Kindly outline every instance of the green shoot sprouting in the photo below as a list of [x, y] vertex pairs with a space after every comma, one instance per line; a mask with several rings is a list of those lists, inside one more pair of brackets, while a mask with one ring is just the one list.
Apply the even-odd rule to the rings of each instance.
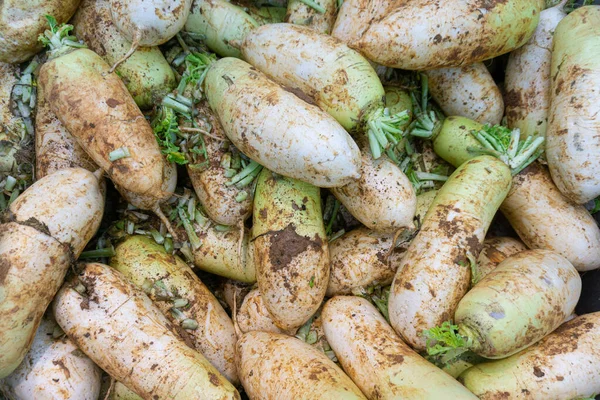
[[161, 107], [153, 120], [151, 125], [153, 129], [156, 139], [160, 146], [162, 154], [166, 155], [166, 159], [170, 162], [174, 162], [181, 165], [187, 164], [188, 161], [177, 144], [180, 134], [177, 115], [173, 109], [168, 107]]
[[88, 46], [78, 41], [76, 37], [70, 34], [74, 27], [72, 25], [64, 24], [59, 25], [54, 17], [46, 14], [46, 19], [48, 22], [50, 29], [39, 35], [38, 39], [44, 46], [48, 47], [52, 57], [53, 53], [66, 48], [84, 48]]
[[392, 147], [400, 143], [404, 136], [404, 132], [400, 127], [404, 125], [410, 118], [409, 113], [405, 110], [391, 116], [388, 108], [382, 108], [377, 110], [369, 116], [366, 123], [367, 127], [367, 135], [369, 142], [369, 146], [374, 159], [380, 158], [383, 153]]
[[423, 330], [423, 335], [426, 339], [427, 353], [429, 356], [448, 355], [448, 360], [454, 358], [467, 351], [472, 345], [472, 339], [464, 337], [458, 333], [458, 326], [453, 324], [449, 321], [445, 321], [441, 326], [432, 328], [428, 330]]
[[425, 74], [421, 74], [420, 77], [421, 84], [420, 99], [418, 99], [414, 92], [411, 92], [411, 96], [414, 110], [413, 111], [415, 118], [408, 128], [407, 131], [413, 136], [429, 139], [433, 137], [441, 130], [443, 115], [432, 107], [429, 102], [428, 79]]

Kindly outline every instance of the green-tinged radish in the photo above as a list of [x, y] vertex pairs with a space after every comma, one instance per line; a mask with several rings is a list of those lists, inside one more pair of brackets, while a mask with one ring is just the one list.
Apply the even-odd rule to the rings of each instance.
[[[44, 87], [44, 94], [52, 110], [65, 127], [98, 165], [103, 169], [116, 185], [136, 195], [153, 198], [156, 206], [170, 197], [171, 193], [164, 191], [165, 173], [169, 168], [167, 162], [162, 155], [152, 129], [135, 103], [121, 79], [115, 73], [108, 73], [109, 66], [99, 55], [87, 49], [74, 49], [68, 47], [74, 43], [68, 36], [69, 26], [57, 27], [52, 23], [52, 33], [47, 31], [52, 40], [61, 42], [59, 46], [52, 45], [50, 60], [43, 65], [40, 71], [39, 84]], [[49, 39], [45, 39], [49, 43], [54, 43]]]
[[337, 0], [288, 0], [287, 11], [285, 18], [285, 22], [293, 24], [307, 26], [320, 33], [326, 34], [330, 34], [336, 19], [338, 4]]
[[281, 23], [285, 21], [287, 9], [284, 7], [274, 7], [268, 6], [258, 7], [250, 6], [242, 2], [239, 3], [243, 8], [245, 12], [255, 19], [259, 25], [263, 25], [271, 23]]
[[110, 265], [122, 274], [126, 279], [145, 292], [173, 324], [179, 324], [186, 332], [195, 348], [233, 384], [239, 383], [234, 362], [234, 348], [237, 339], [232, 321], [215, 297], [193, 272], [190, 267], [178, 257], [167, 253], [162, 245], [157, 244], [153, 239], [143, 236], [130, 236], [115, 247], [115, 254], [110, 260]]
[[64, 169], [78, 167], [91, 171], [97, 171], [98, 167], [58, 119], [51, 109], [50, 105], [44, 96], [43, 89], [43, 85], [38, 86], [38, 92], [36, 108], [35, 131], [35, 142], [36, 164], [35, 175], [38, 180], [57, 171]]
[[11, 399], [62, 400], [78, 399], [83, 400], [98, 400], [101, 383], [101, 370], [86, 356], [77, 347], [71, 340], [64, 335], [54, 320], [50, 316], [46, 316], [42, 320], [38, 328], [30, 350], [21, 364], [13, 373], [0, 382], [0, 392]]
[[537, 134], [545, 137], [548, 120], [548, 113], [550, 105], [550, 94], [551, 78], [550, 71], [552, 55], [552, 46], [554, 31], [560, 20], [567, 15], [563, 10], [564, 2], [556, 6], [543, 10], [540, 14], [539, 23], [533, 35], [526, 44], [510, 53], [505, 74], [505, 98], [507, 125], [512, 129], [519, 128], [522, 138]]
[[264, 302], [276, 325], [285, 330], [297, 329], [314, 314], [323, 301], [329, 280], [329, 253], [322, 214], [319, 188], [307, 183], [275, 174], [264, 168], [257, 180], [252, 233], [258, 286]]
[[16, 369], [24, 358], [30, 347], [43, 314], [61, 285], [72, 260], [72, 256], [67, 245], [62, 244], [55, 239], [33, 227], [12, 222], [0, 225], [0, 378], [6, 377]]
[[193, 33], [202, 35], [204, 37], [203, 41], [210, 50], [223, 57], [236, 57], [241, 58], [241, 52], [237, 47], [248, 33], [260, 25], [258, 22], [241, 8], [225, 0], [194, 0], [190, 13], [185, 25], [185, 30]]
[[0, 3], [0, 62], [14, 64], [26, 61], [42, 50], [43, 46], [38, 41], [38, 36], [44, 32], [48, 27], [44, 15], [53, 15], [59, 23], [67, 22], [75, 12], [81, 0], [33, 0], [25, 2], [21, 0], [7, 0]]
[[87, 263], [80, 274], [69, 280], [58, 293], [53, 304], [54, 314], [59, 325], [84, 353], [106, 372], [145, 399], [240, 399], [239, 395], [235, 389], [202, 355], [189, 347], [172, 331], [174, 327], [145, 294], [131, 284], [118, 272], [103, 264]]
[[294, 335], [295, 329], [289, 331], [285, 331], [277, 326], [273, 320], [258, 289], [252, 289], [243, 299], [236, 315], [236, 322], [241, 332], [244, 333], [254, 331], [258, 331], [269, 332]]
[[483, 246], [473, 270], [471, 279], [473, 284], [477, 284], [482, 279], [489, 273], [495, 269], [499, 264], [507, 258], [523, 251], [527, 250], [527, 246], [518, 240], [510, 237], [494, 237], [485, 239]]
[[236, 363], [245, 391], [251, 399], [272, 400], [306, 400], [319, 399], [342, 400], [367, 399], [349, 377], [323, 353], [300, 340], [286, 335], [264, 332], [247, 332], [237, 342]]
[[499, 89], [485, 65], [479, 61], [472, 64], [459, 67], [435, 69], [424, 72], [428, 78], [430, 94], [446, 115], [461, 116], [467, 117], [481, 123], [499, 124], [504, 114], [504, 103]]
[[331, 35], [341, 40], [351, 46], [359, 40], [370, 25], [387, 15], [397, 6], [403, 1], [397, 0], [392, 1], [386, 0], [344, 0], [339, 10], [332, 30]]
[[106, 400], [141, 400], [143, 399], [134, 392], [128, 388], [123, 383], [116, 381], [111, 391], [106, 395], [108, 396]]
[[551, 69], [552, 84], [551, 89], [551, 102], [547, 132], [546, 155], [552, 178], [558, 188], [568, 199], [578, 204], [584, 204], [600, 195], [600, 178], [597, 167], [600, 162], [600, 61], [596, 56], [600, 43], [600, 6], [586, 6], [573, 11], [558, 24], [554, 36]]
[[369, 287], [381, 285], [385, 286], [391, 284], [396, 271], [396, 267], [404, 255], [410, 238], [409, 231], [403, 232], [409, 236], [401, 239], [398, 244], [394, 244], [394, 235], [375, 232], [365, 227], [360, 227], [347, 233], [329, 243], [330, 265], [330, 277], [327, 289], [326, 296], [331, 297], [335, 295], [352, 294], [365, 292]]
[[135, 1], [125, 0], [108, 0], [112, 19], [116, 27], [131, 44], [129, 50], [118, 60], [114, 64], [110, 71], [114, 71], [116, 67], [128, 59], [140, 46], [145, 47], [157, 46], [166, 42], [177, 34], [184, 26], [190, 12], [192, 0], [139, 0]]
[[100, 225], [104, 209], [104, 187], [98, 177], [90, 171], [80, 168], [72, 168], [58, 171], [37, 181], [12, 203], [9, 208], [8, 218], [13, 221], [24, 224], [32, 223], [34, 227], [46, 232], [59, 242], [68, 246], [77, 259], [90, 239], [94, 236]]
[[445, 398], [460, 399], [476, 399], [476, 397], [450, 376], [421, 357], [400, 339], [376, 308], [365, 299], [358, 297], [338, 296], [329, 300], [323, 308], [322, 319], [326, 338], [345, 371], [369, 399], [398, 399], [402, 398], [435, 399]]
[[[127, 88], [140, 109], [147, 109], [151, 108], [176, 87], [176, 80], [173, 72], [165, 58], [157, 47], [143, 47], [138, 50], [116, 68], [116, 72], [123, 80]], [[113, 22], [110, 10], [109, 0], [83, 0], [81, 5], [71, 22], [74, 26], [74, 32], [77, 37], [85, 42], [90, 49], [102, 57], [108, 64], [112, 65], [123, 57], [127, 52], [131, 45], [119, 31]]]
[[481, 399], [488, 400], [500, 398], [513, 399], [558, 400], [562, 399], [593, 398], [600, 390], [600, 345], [597, 338], [600, 333], [600, 312], [577, 317], [562, 325], [558, 329], [536, 344], [508, 358], [477, 365], [463, 372], [459, 379], [467, 388]]
[[[270, 24], [258, 28], [248, 34], [242, 44], [241, 48], [244, 59], [281, 85], [308, 96], [317, 105], [332, 116], [349, 132], [359, 132], [367, 137], [371, 151], [375, 159], [400, 141], [403, 132], [399, 129], [409, 118], [406, 112], [393, 115], [384, 107], [385, 92], [376, 72], [365, 58], [338, 39], [317, 32], [307, 27], [290, 24]], [[295, 43], [287, 47], [286, 43]]]
[[570, 262], [559, 254], [546, 250], [527, 250], [507, 258], [475, 285], [460, 301], [454, 314], [454, 325], [446, 332], [446, 327], [432, 329], [426, 333], [427, 337], [437, 341], [436, 345], [427, 349], [430, 354], [442, 353], [457, 348], [469, 349], [475, 353], [486, 358], [497, 359], [508, 357], [534, 344], [553, 331], [573, 313], [581, 292], [581, 278]]
[[[480, 364], [489, 360], [482, 357], [470, 351], [467, 351], [455, 357], [448, 359], [442, 356], [439, 361], [437, 366], [445, 372], [451, 376], [456, 379], [463, 372], [474, 365]], [[429, 355], [428, 361], [435, 363], [436, 359]]]
[[393, 115], [406, 111], [409, 117], [405, 125], [401, 125], [399, 129], [403, 129], [407, 127], [412, 120], [413, 108], [413, 102], [410, 94], [405, 90], [399, 87], [392, 86], [384, 86], [385, 96], [385, 104], [389, 111], [389, 113]]
[[415, 220], [418, 221], [418, 227], [421, 224], [431, 205], [433, 204], [434, 200], [438, 193], [438, 190], [432, 190], [422, 193], [417, 196], [417, 205], [415, 215]]
[[404, 340], [415, 349], [424, 350], [426, 342], [422, 332], [450, 319], [458, 303], [468, 290], [471, 274], [470, 263], [477, 259], [487, 231], [494, 215], [510, 189], [511, 183], [510, 169], [501, 161], [491, 156], [479, 156], [461, 165], [450, 177], [438, 193], [424, 219], [419, 232], [412, 241], [396, 272], [389, 299], [389, 313], [391, 324]]
[[[217, 115], [227, 135], [237, 148], [249, 157], [272, 171], [322, 187], [333, 187], [342, 186], [360, 177], [360, 153], [358, 147], [346, 131], [329, 115], [315, 106], [307, 103], [269, 79], [262, 73], [246, 62], [233, 58], [224, 58], [215, 62], [209, 67], [204, 84], [210, 106]], [[318, 151], [314, 150], [317, 143]]]
[[373, 22], [359, 39], [350, 45], [374, 62], [390, 67], [412, 70], [425, 70], [466, 65], [492, 58], [511, 51], [525, 44], [536, 28], [539, 18], [539, 14], [544, 8], [544, 0], [508, 0], [500, 2], [482, 2], [478, 0], [455, 0], [442, 2], [437, 0], [424, 2], [401, 2], [382, 18]]

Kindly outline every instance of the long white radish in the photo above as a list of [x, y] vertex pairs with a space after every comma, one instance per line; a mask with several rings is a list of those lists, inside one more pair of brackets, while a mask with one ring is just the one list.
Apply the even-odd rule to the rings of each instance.
[[92, 263], [86, 265], [82, 272], [67, 282], [58, 293], [52, 306], [57, 322], [65, 332], [97, 365], [145, 399], [233, 399], [240, 399], [237, 391], [202, 355], [189, 347], [171, 331], [173, 326], [145, 294], [126, 281], [121, 274], [103, 264]]
[[223, 58], [212, 64], [206, 74], [205, 87], [210, 106], [217, 115], [230, 140], [246, 155], [272, 171], [322, 187], [331, 187], [342, 186], [358, 178], [361, 161], [359, 149], [347, 132], [330, 116], [315, 106], [308, 104], [270, 80], [266, 76], [246, 62], [233, 58]]
[[471, 275], [470, 262], [478, 257], [485, 235], [494, 215], [510, 189], [511, 183], [510, 169], [501, 160], [488, 156], [480, 156], [466, 162], [457, 169], [439, 191], [424, 219], [421, 229], [410, 245], [396, 273], [390, 294], [388, 309], [391, 323], [394, 328], [409, 345], [418, 350], [425, 350], [425, 339], [422, 335], [423, 331], [439, 325], [451, 318], [458, 303], [468, 290]]
[[600, 175], [598, 171], [600, 160], [600, 60], [597, 56], [597, 50], [600, 46], [600, 6], [586, 6], [573, 11], [558, 24], [554, 36], [551, 70], [552, 84], [546, 148], [546, 154], [552, 178], [560, 191], [574, 203], [583, 204], [600, 195]]
[[343, 296], [336, 296], [326, 303], [321, 314], [326, 338], [346, 372], [369, 399], [398, 399], [402, 398], [421, 399], [473, 399], [477, 398], [450, 376], [421, 357], [400, 339], [376, 308], [364, 298]]

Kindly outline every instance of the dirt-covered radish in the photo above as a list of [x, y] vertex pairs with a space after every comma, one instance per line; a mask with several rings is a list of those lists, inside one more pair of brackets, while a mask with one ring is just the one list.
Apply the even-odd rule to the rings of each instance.
[[551, 69], [552, 84], [551, 89], [551, 102], [547, 132], [546, 155], [552, 178], [559, 190], [568, 198], [578, 204], [584, 204], [600, 195], [600, 178], [597, 167], [600, 161], [600, 60], [597, 56], [597, 50], [600, 45], [600, 6], [585, 6], [577, 9], [561, 20], [555, 31], [553, 45]]
[[214, 52], [223, 57], [236, 57], [241, 58], [241, 53], [238, 47], [248, 32], [259, 26], [258, 22], [241, 8], [225, 0], [194, 0], [192, 6], [191, 11], [185, 25], [185, 31], [196, 33], [204, 36], [204, 41], [209, 49]]
[[366, 398], [347, 375], [323, 353], [300, 340], [286, 335], [264, 332], [247, 332], [237, 342], [236, 363], [245, 391], [251, 399], [274, 400], [294, 400], [298, 399], [309, 400], [314, 399], [349, 400]]
[[386, 0], [345, 0], [342, 4], [339, 10], [332, 30], [331, 35], [341, 40], [351, 46], [359, 40], [372, 23], [382, 18], [392, 11], [402, 0], [396, 0], [392, 1]]
[[115, 248], [115, 254], [110, 261], [110, 265], [121, 273], [133, 284], [144, 291], [173, 324], [179, 324], [189, 337], [194, 348], [201, 353], [232, 383], [239, 383], [234, 362], [234, 347], [237, 339], [232, 321], [215, 297], [186, 264], [178, 257], [167, 253], [163, 247], [150, 238], [143, 236], [130, 236]]
[[300, 327], [313, 315], [322, 303], [329, 280], [329, 252], [322, 214], [319, 188], [301, 181], [275, 174], [264, 168], [257, 180], [252, 235], [255, 257], [257, 281], [263, 299], [276, 325], [283, 329], [288, 330]]
[[252, 289], [243, 299], [236, 315], [236, 322], [243, 333], [254, 331], [259, 331], [286, 334], [293, 334], [296, 330], [286, 332], [275, 324], [258, 289]]
[[320, 33], [330, 34], [336, 19], [338, 5], [336, 0], [289, 0], [287, 7], [287, 12], [284, 21], [293, 24], [307, 26]]
[[329, 298], [335, 295], [358, 293], [365, 291], [368, 287], [380, 285], [385, 286], [391, 283], [395, 274], [397, 266], [404, 255], [408, 245], [405, 238], [399, 240], [398, 245], [394, 245], [394, 235], [375, 232], [365, 227], [359, 227], [330, 242], [329, 246], [330, 262], [330, 277], [326, 294]]
[[355, 132], [368, 138], [368, 143], [374, 158], [379, 158], [381, 154], [400, 141], [402, 132], [398, 127], [409, 119], [407, 112], [391, 115], [385, 105], [385, 91], [375, 71], [363, 56], [339, 40], [306, 27], [290, 24], [270, 24], [258, 28], [248, 34], [240, 47], [245, 60], [277, 82], [295, 92], [303, 94], [332, 116], [349, 132]]
[[11, 399], [62, 400], [78, 399], [83, 400], [97, 400], [99, 395], [101, 383], [101, 371], [70, 339], [65, 336], [51, 316], [47, 315], [41, 321], [30, 349], [20, 366], [10, 375], [0, 382], [0, 392]]
[[481, 123], [499, 124], [504, 114], [504, 103], [499, 89], [485, 65], [479, 62], [460, 67], [435, 69], [425, 72], [428, 78], [429, 89], [432, 97], [442, 109], [446, 115], [467, 117]]
[[477, 365], [463, 372], [459, 379], [466, 387], [481, 399], [488, 400], [500, 398], [507, 399], [532, 399], [547, 400], [593, 398], [600, 390], [600, 347], [597, 339], [600, 332], [600, 312], [577, 317], [562, 325], [558, 329], [536, 344], [508, 358]]
[[35, 175], [38, 180], [45, 176], [57, 171], [68, 168], [80, 167], [92, 171], [96, 171], [98, 167], [58, 119], [51, 109], [50, 105], [44, 97], [43, 86], [38, 86], [36, 110], [35, 129], [35, 142], [36, 164]]
[[[175, 76], [168, 63], [157, 47], [143, 47], [138, 50], [116, 68], [116, 72], [123, 80], [136, 103], [142, 110], [151, 108], [176, 87]], [[74, 27], [74, 32], [77, 37], [85, 42], [90, 49], [102, 57], [108, 64], [112, 65], [123, 57], [127, 52], [131, 45], [119, 31], [113, 22], [111, 15], [109, 0], [83, 0], [77, 12], [71, 21]]]
[[[428, 337], [437, 340], [450, 347], [462, 347], [486, 358], [497, 359], [508, 357], [532, 345], [554, 330], [573, 313], [581, 292], [581, 278], [570, 262], [560, 255], [547, 250], [527, 250], [507, 258], [473, 287], [460, 301], [454, 314], [454, 319], [457, 329], [452, 328], [446, 333], [444, 327], [439, 331], [434, 328], [427, 333]], [[443, 334], [447, 334], [452, 342], [458, 337], [455, 345], [450, 343]], [[427, 350], [437, 352], [438, 348], [434, 347]]]
[[522, 138], [537, 134], [545, 136], [548, 120], [548, 112], [550, 105], [550, 89], [551, 81], [550, 70], [552, 55], [552, 46], [554, 30], [560, 21], [566, 14], [563, 10], [564, 2], [558, 5], [544, 10], [540, 14], [539, 23], [533, 35], [526, 44], [510, 53], [505, 75], [505, 98], [507, 127], [520, 129]]
[[27, 1], [17, 0], [7, 0], [0, 3], [0, 62], [14, 64], [21, 63], [31, 58], [43, 48], [42, 44], [38, 42], [38, 36], [47, 29], [45, 15], [53, 15], [59, 23], [67, 22], [75, 12], [81, 0], [31, 0]]
[[[262, 73], [244, 61], [233, 58], [223, 58], [213, 63], [206, 74], [204, 85], [210, 106], [217, 115], [227, 135], [237, 148], [249, 157], [272, 171], [322, 187], [333, 187], [342, 186], [358, 178], [361, 161], [358, 147], [346, 131], [329, 115], [315, 106], [307, 103], [269, 79]], [[317, 143], [318, 152], [314, 150]]]
[[472, 280], [473, 284], [476, 284], [490, 272], [494, 270], [499, 264], [507, 258], [520, 252], [528, 249], [523, 243], [516, 239], [509, 237], [493, 237], [485, 239], [475, 267], [472, 272]]
[[389, 314], [391, 324], [404, 340], [414, 348], [420, 350], [425, 350], [425, 339], [422, 335], [423, 331], [439, 325], [451, 318], [458, 303], [468, 290], [471, 275], [470, 262], [477, 259], [488, 228], [498, 208], [506, 196], [511, 186], [511, 171], [501, 160], [488, 156], [479, 156], [461, 165], [450, 177], [438, 193], [424, 219], [420, 231], [412, 241], [396, 272], [389, 299]]
[[79, 275], [72, 277], [59, 291], [53, 304], [54, 314], [59, 325], [84, 353], [106, 372], [145, 399], [157, 398], [188, 399], [240, 399], [239, 395], [233, 386], [199, 353], [189, 347], [171, 330], [175, 328], [145, 294], [131, 284], [118, 272], [103, 264], [92, 263], [86, 265]]
[[337, 296], [328, 301], [323, 308], [322, 319], [326, 338], [346, 372], [369, 399], [424, 398], [436, 399], [441, 398], [464, 399], [472, 399], [476, 398], [453, 378], [421, 357], [400, 339], [376, 308], [364, 298], [344, 296]]
[[425, 70], [466, 65], [492, 58], [511, 51], [525, 44], [536, 28], [539, 18], [539, 14], [544, 8], [544, 0], [517, 0], [497, 1], [463, 0], [441, 1], [437, 0], [423, 2], [405, 1], [398, 4], [382, 18], [373, 22], [359, 39], [350, 45], [374, 62], [390, 67], [412, 70]]

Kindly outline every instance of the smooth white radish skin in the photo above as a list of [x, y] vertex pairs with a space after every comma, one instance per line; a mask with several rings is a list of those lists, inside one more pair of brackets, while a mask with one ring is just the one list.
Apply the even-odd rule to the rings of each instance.
[[104, 190], [95, 174], [82, 168], [72, 168], [58, 171], [37, 181], [12, 203], [9, 208], [13, 220], [23, 223], [32, 220], [44, 226], [52, 237], [61, 243], [69, 246], [75, 258], [79, 256], [100, 225], [104, 209]]
[[233, 386], [199, 353], [189, 347], [171, 331], [175, 328], [144, 293], [125, 280], [120, 273], [103, 264], [92, 263], [86, 265], [82, 272], [66, 283], [58, 293], [53, 304], [54, 313], [58, 323], [68, 336], [101, 368], [145, 399], [240, 399], [239, 395]]
[[478, 282], [497, 267], [499, 263], [503, 261], [507, 258], [520, 252], [529, 249], [520, 241], [510, 237], [495, 237], [485, 239], [482, 249], [477, 260], [477, 265], [472, 272], [472, 281], [474, 284]]
[[131, 43], [143, 46], [157, 46], [164, 43], [173, 37], [182, 29], [186, 22], [190, 11], [192, 0], [110, 0], [111, 15], [116, 26]]
[[454, 323], [459, 326], [459, 333], [472, 339], [471, 350], [481, 356], [494, 359], [505, 358], [535, 343], [554, 330], [569, 316], [573, 313], [581, 292], [581, 278], [573, 266], [564, 257], [547, 250], [527, 250], [507, 258], [468, 292], [461, 300], [454, 315]]
[[365, 148], [362, 152], [361, 178], [344, 186], [331, 189], [334, 195], [358, 221], [367, 227], [375, 231], [386, 233], [393, 233], [400, 229], [413, 227], [413, 218], [415, 214], [417, 201], [415, 190], [409, 179], [396, 164], [384, 156], [374, 161], [369, 149]]
[[394, 251], [389, 252], [394, 240], [393, 234], [384, 234], [373, 231], [365, 227], [359, 227], [338, 238], [329, 244], [330, 264], [330, 277], [327, 289], [326, 296], [331, 297], [335, 295], [350, 294], [363, 291], [372, 286], [387, 286], [392, 282], [396, 269], [405, 253], [408, 243], [404, 242], [394, 247]]
[[432, 0], [430, 1], [402, 1], [389, 13], [382, 18], [372, 23], [359, 40], [351, 45], [372, 61], [390, 67], [412, 70], [424, 70], [465, 65], [495, 57], [513, 50], [525, 44], [536, 28], [539, 18], [539, 14], [544, 7], [544, 0], [508, 0], [504, 1], [460, 0]]
[[600, 175], [598, 171], [600, 160], [600, 59], [597, 52], [600, 47], [600, 6], [586, 6], [573, 11], [558, 24], [554, 36], [551, 70], [552, 83], [551, 92], [551, 105], [547, 130], [546, 155], [552, 178], [560, 191], [574, 203], [583, 204], [600, 195]]
[[341, 40], [351, 46], [361, 38], [372, 22], [376, 21], [387, 14], [394, 9], [396, 5], [404, 0], [345, 0], [339, 10], [331, 35]]
[[600, 311], [578, 317], [562, 325], [558, 329], [536, 344], [506, 359], [476, 365], [463, 372], [459, 379], [465, 386], [482, 400], [505, 399], [550, 400], [573, 399], [594, 397], [600, 390], [600, 343], [598, 339], [600, 332]]
[[6, 377], [20, 364], [30, 347], [43, 314], [57, 292], [72, 261], [68, 246], [62, 244], [48, 235], [32, 227], [13, 222], [0, 225], [0, 378]]
[[541, 11], [539, 23], [533, 35], [526, 44], [510, 53], [506, 67], [505, 82], [505, 99], [507, 123], [508, 127], [512, 129], [519, 128], [521, 133], [521, 139], [538, 134], [545, 137], [548, 121], [548, 112], [550, 105], [550, 88], [551, 82], [550, 69], [551, 65], [553, 36], [555, 28], [566, 14], [562, 9], [563, 4]]
[[594, 219], [583, 205], [573, 204], [562, 194], [554, 184], [546, 167], [537, 163], [533, 163], [513, 178], [513, 186], [500, 208], [523, 242], [531, 249], [537, 248], [551, 250], [565, 257], [580, 271], [585, 271], [600, 268], [600, 229]]
[[340, 400], [367, 399], [349, 377], [323, 353], [298, 339], [290, 336], [265, 332], [250, 332], [243, 335], [237, 343], [236, 362], [244, 388], [249, 397], [254, 400], [315, 400], [319, 399]]
[[487, 231], [494, 215], [510, 189], [511, 181], [510, 169], [501, 161], [489, 156], [480, 156], [466, 162], [457, 169], [439, 191], [423, 221], [421, 229], [410, 245], [396, 273], [390, 292], [388, 307], [391, 324], [404, 340], [415, 349], [423, 351], [426, 347], [426, 339], [421, 335], [423, 331], [440, 325], [451, 318], [458, 303], [467, 291], [470, 283], [470, 275], [469, 258], [477, 258]]
[[421, 357], [402, 341], [375, 307], [364, 298], [356, 297], [337, 296], [326, 302], [321, 315], [326, 338], [345, 371], [369, 399], [402, 399], [406, 398], [423, 399], [477, 399], [473, 395], [452, 377]]
[[211, 65], [205, 77], [205, 90], [211, 107], [218, 117], [227, 135], [237, 148], [249, 157], [272, 171], [322, 187], [331, 187], [342, 186], [360, 177], [360, 153], [358, 147], [343, 127], [339, 125], [335, 119], [314, 105], [310, 105], [270, 80], [262, 73], [244, 61], [233, 58], [223, 58]]
[[482, 62], [472, 64], [460, 67], [436, 69], [424, 72], [428, 78], [430, 92], [433, 98], [447, 116], [464, 116], [481, 123], [499, 124], [504, 114], [504, 102], [500, 91], [488, 70]]
[[274, 322], [270, 314], [258, 289], [254, 289], [245, 296], [236, 316], [236, 321], [242, 333], [253, 331], [259, 331], [285, 334], [284, 333], [294, 334], [295, 330], [287, 332], [277, 326]]
[[[46, 316], [42, 320], [34, 338], [30, 350], [21, 364], [13, 373], [0, 382], [0, 391], [10, 399], [53, 400], [97, 400], [100, 392], [101, 380], [101, 371], [70, 339], [63, 335], [56, 323], [50, 316]], [[54, 337], [58, 333], [63, 336]]]

